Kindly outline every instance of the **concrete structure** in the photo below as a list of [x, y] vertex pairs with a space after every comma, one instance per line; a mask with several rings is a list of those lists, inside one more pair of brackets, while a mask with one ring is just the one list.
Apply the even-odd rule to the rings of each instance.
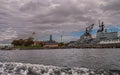
[[58, 44], [56, 43], [52, 43], [54, 44], [45, 44], [44, 47], [51, 48], [59, 47], [58, 46]]

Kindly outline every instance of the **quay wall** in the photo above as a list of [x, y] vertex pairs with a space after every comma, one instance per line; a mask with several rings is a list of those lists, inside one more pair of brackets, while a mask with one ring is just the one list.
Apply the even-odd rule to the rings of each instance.
[[120, 48], [120, 43], [113, 43], [109, 44], [82, 44], [78, 46], [75, 47], [82, 48]]

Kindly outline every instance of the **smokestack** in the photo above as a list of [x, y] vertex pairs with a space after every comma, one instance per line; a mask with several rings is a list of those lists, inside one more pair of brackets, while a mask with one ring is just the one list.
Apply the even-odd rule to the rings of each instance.
[[52, 35], [50, 35], [50, 41], [52, 41]]

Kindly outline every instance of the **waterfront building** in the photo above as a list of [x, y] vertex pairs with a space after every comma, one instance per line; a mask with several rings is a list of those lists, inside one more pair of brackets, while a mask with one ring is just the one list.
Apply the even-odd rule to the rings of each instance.
[[44, 41], [34, 41], [34, 45], [36, 46], [37, 45], [42, 45], [43, 46], [45, 44]]
[[11, 50], [15, 47], [11, 44], [0, 44], [0, 49], [3, 50]]
[[0, 47], [6, 47], [4, 46], [13, 47], [13, 45], [11, 44], [0, 44]]

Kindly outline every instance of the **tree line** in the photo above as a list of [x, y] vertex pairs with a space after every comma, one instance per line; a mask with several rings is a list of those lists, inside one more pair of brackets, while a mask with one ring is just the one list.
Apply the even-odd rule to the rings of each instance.
[[22, 39], [14, 40], [10, 43], [15, 46], [32, 46], [34, 43], [34, 38], [30, 37], [26, 39]]

